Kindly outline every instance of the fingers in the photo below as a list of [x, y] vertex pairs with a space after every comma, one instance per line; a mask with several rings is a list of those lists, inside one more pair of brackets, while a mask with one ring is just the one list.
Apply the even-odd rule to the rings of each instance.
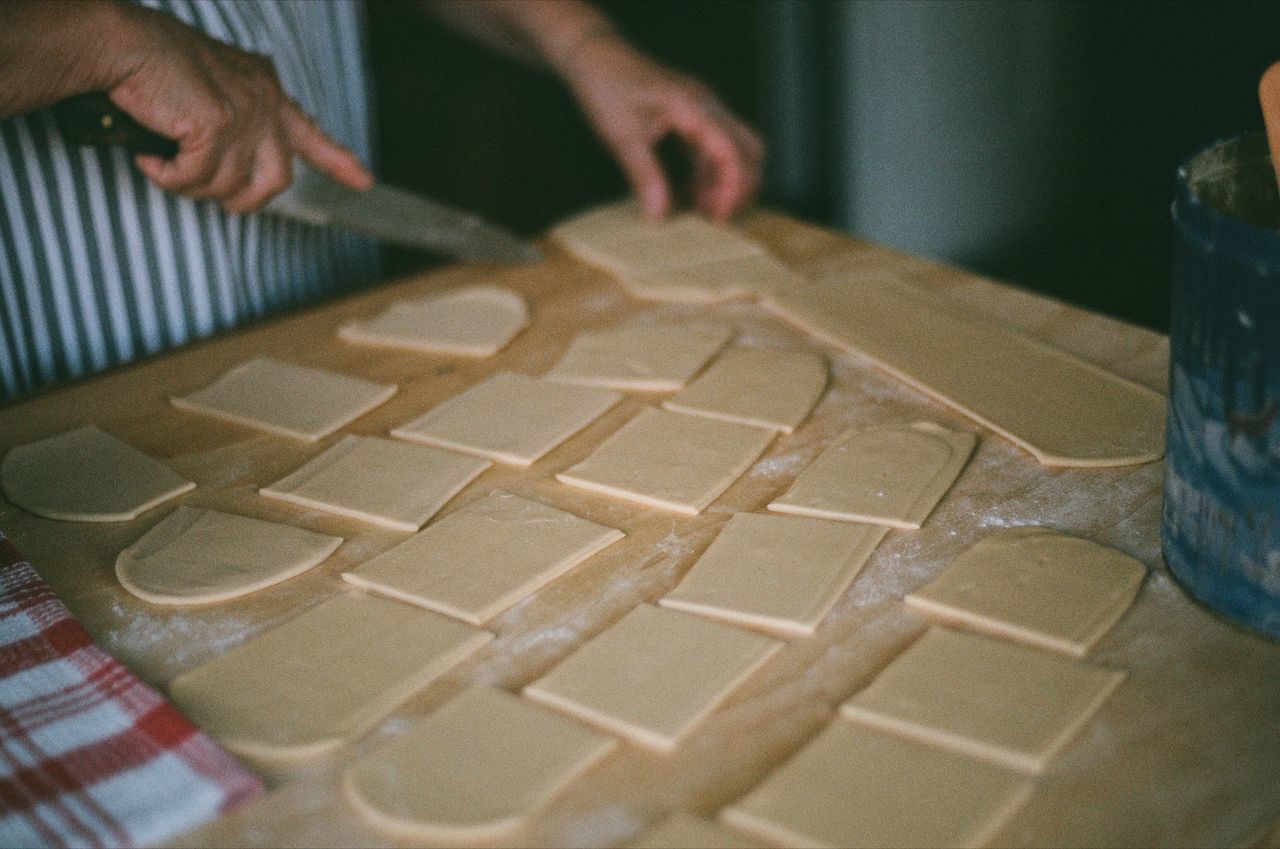
[[286, 99], [282, 107], [282, 123], [289, 147], [312, 166], [341, 183], [355, 189], [362, 190], [370, 188], [374, 183], [374, 177], [355, 154], [322, 131], [312, 118], [291, 100]]
[[651, 141], [642, 137], [632, 136], [614, 143], [614, 150], [635, 194], [640, 201], [644, 217], [650, 220], [658, 220], [666, 215], [671, 204], [671, 190], [665, 173], [655, 153], [656, 140]]
[[752, 203], [760, 188], [763, 144], [757, 136], [709, 95], [704, 94], [695, 101], [681, 103], [672, 112], [673, 129], [691, 146], [695, 154], [694, 194], [699, 210], [717, 220], [725, 221]]

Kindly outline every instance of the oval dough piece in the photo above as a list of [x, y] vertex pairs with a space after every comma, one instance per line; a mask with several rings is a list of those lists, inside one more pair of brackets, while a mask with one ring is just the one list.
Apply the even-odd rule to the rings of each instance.
[[662, 404], [668, 410], [791, 433], [808, 416], [825, 388], [828, 376], [825, 358], [805, 351], [736, 349], [725, 352], [689, 386]]
[[376, 318], [346, 323], [337, 332], [342, 339], [366, 344], [405, 348], [424, 352], [479, 357], [490, 357], [506, 346], [529, 321], [525, 301], [513, 291], [493, 286], [470, 286], [427, 298], [398, 301]]
[[976, 436], [967, 432], [952, 432], [925, 421], [906, 426], [899, 425], [848, 432], [807, 467], [783, 496], [768, 505], [770, 511], [837, 520], [881, 524], [900, 529], [918, 529], [956, 479], [976, 445]]
[[205, 604], [229, 600], [292, 578], [322, 562], [342, 543], [343, 539], [276, 523], [206, 509], [181, 506], [118, 555], [115, 572], [122, 586], [135, 596], [156, 604], [185, 605]]
[[90, 522], [114, 522], [131, 520], [152, 507], [195, 488], [195, 484], [180, 477], [169, 468], [93, 425], [89, 425], [63, 434], [10, 449], [0, 466], [0, 479], [7, 498], [16, 505], [38, 515], [55, 519]]

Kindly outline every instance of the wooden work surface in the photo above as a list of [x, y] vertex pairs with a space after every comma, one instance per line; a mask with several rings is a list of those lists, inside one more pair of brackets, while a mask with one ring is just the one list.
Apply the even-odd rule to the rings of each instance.
[[[404, 535], [261, 498], [255, 490], [293, 470], [341, 436], [308, 445], [176, 410], [165, 399], [204, 385], [249, 356], [262, 354], [400, 385], [391, 400], [341, 432], [380, 435], [500, 368], [542, 375], [581, 330], [695, 314], [734, 322], [740, 346], [809, 348], [831, 356], [831, 385], [813, 415], [795, 434], [778, 438], [750, 471], [698, 518], [684, 518], [571, 490], [553, 479], [653, 399], [635, 395], [528, 470], [494, 467], [450, 503], [446, 513], [498, 487], [624, 530], [627, 538], [491, 622], [498, 638], [480, 655], [418, 694], [357, 745], [326, 759], [287, 769], [256, 764], [271, 789], [264, 798], [186, 838], [193, 845], [364, 845], [388, 843], [343, 800], [338, 781], [345, 765], [472, 683], [518, 690], [639, 603], [655, 601], [674, 586], [734, 511], [760, 511], [825, 446], [850, 426], [926, 420], [980, 432], [979, 448], [957, 483], [921, 531], [892, 531], [814, 638], [795, 639], [669, 758], [624, 745], [568, 790], [517, 841], [533, 845], [619, 845], [679, 807], [708, 815], [741, 796], [822, 729], [840, 702], [859, 689], [925, 626], [900, 600], [992, 529], [1027, 524], [1049, 526], [1119, 548], [1152, 568], [1136, 604], [1090, 656], [1090, 662], [1126, 670], [1129, 678], [1038, 781], [1031, 800], [996, 838], [996, 845], [1240, 845], [1267, 841], [1280, 811], [1280, 646], [1227, 623], [1189, 601], [1162, 566], [1159, 543], [1161, 464], [1102, 470], [1055, 470], [878, 371], [858, 356], [838, 355], [747, 302], [705, 308], [630, 300], [607, 276], [550, 247], [548, 261], [525, 268], [453, 267], [246, 329], [0, 411], [0, 450], [92, 422], [167, 462], [199, 485], [180, 502], [286, 522], [348, 539], [333, 558], [304, 575], [238, 601], [187, 609], [153, 606], [124, 593], [113, 577], [114, 556], [172, 509], [170, 504], [123, 524], [93, 525], [43, 520], [0, 500], [0, 524], [104, 648], [162, 691], [177, 674], [336, 593], [349, 591], [339, 574], [404, 539]], [[746, 221], [747, 231], [805, 274], [824, 275], [851, 269], [888, 269], [937, 290], [943, 298], [1152, 387], [1164, 389], [1168, 340], [1153, 333], [765, 212]], [[374, 315], [394, 300], [475, 281], [508, 286], [526, 297], [533, 323], [496, 357], [480, 360], [424, 356], [346, 344], [334, 336], [343, 320]]]

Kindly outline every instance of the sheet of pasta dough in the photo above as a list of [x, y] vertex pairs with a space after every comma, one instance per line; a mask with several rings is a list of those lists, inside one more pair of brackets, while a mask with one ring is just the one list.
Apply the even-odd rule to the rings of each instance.
[[189, 605], [223, 602], [274, 585], [304, 572], [324, 561], [344, 541], [340, 538], [282, 524], [207, 509], [180, 506], [117, 556], [115, 567], [118, 580], [129, 593], [156, 604]]
[[498, 491], [451, 514], [401, 544], [343, 575], [344, 579], [357, 586], [431, 609], [478, 626], [623, 537], [624, 533], [537, 502]]
[[808, 281], [772, 255], [762, 253], [711, 261], [693, 265], [649, 271], [627, 273], [617, 278], [629, 294], [641, 299], [666, 302], [710, 304], [752, 297], [805, 285]]
[[523, 690], [526, 696], [648, 747], [668, 753], [783, 644], [777, 640], [683, 613], [642, 604]]
[[374, 437], [346, 436], [342, 440], [283, 479], [258, 491], [263, 495], [404, 531], [415, 532], [464, 487], [491, 466], [491, 462], [423, 445], [415, 445]]
[[616, 746], [616, 740], [515, 696], [492, 688], [478, 687], [464, 691], [413, 728], [355, 764], [344, 776], [343, 787], [354, 807], [376, 827], [395, 837], [412, 841], [443, 841], [450, 845], [500, 841], [516, 835], [536, 813]]
[[828, 378], [826, 360], [821, 356], [803, 351], [755, 349], [732, 349], [724, 353], [689, 386], [663, 403], [665, 409], [791, 433], [808, 416], [825, 389]]
[[115, 522], [132, 520], [145, 511], [195, 488], [196, 484], [182, 478], [165, 465], [93, 425], [89, 425], [45, 439], [11, 448], [0, 465], [0, 482], [8, 499], [14, 504], [37, 515], [55, 519], [90, 522]]
[[765, 308], [825, 342], [866, 355], [901, 380], [992, 429], [1032, 453], [1040, 463], [1052, 466], [1120, 466], [1154, 461], [1164, 454], [1165, 397], [1009, 329], [971, 317], [918, 287], [885, 274], [861, 274], [773, 293], [761, 301]]
[[1141, 562], [1109, 547], [1040, 527], [1022, 527], [997, 530], [963, 553], [932, 581], [906, 597], [907, 604], [928, 616], [990, 634], [1080, 657], [1084, 655], [1130, 608], [1145, 578], [1146, 568]]
[[549, 380], [629, 391], [664, 392], [680, 390], [729, 340], [734, 332], [727, 324], [680, 322], [659, 324], [640, 324], [578, 334], [561, 360], [544, 376]]
[[918, 529], [955, 481], [975, 448], [976, 436], [967, 432], [953, 432], [928, 422], [918, 422], [909, 426], [894, 425], [847, 432], [801, 473], [786, 493], [767, 506], [771, 511], [845, 521], [881, 524], [902, 529]]
[[343, 593], [179, 676], [170, 687], [171, 696], [186, 714], [233, 752], [258, 759], [287, 759], [321, 755], [349, 742], [367, 731], [407, 698], [478, 651], [494, 637], [490, 633], [420, 608], [362, 593]]
[[210, 385], [186, 395], [171, 398], [171, 403], [178, 408], [208, 415], [274, 433], [308, 441], [317, 441], [382, 404], [396, 392], [397, 386], [380, 384], [342, 374], [301, 366], [267, 357], [257, 357], [237, 366]]
[[1125, 677], [1124, 672], [1088, 666], [1062, 656], [995, 639], [938, 628], [932, 628], [885, 668], [871, 684], [841, 706], [842, 714], [863, 724], [1028, 773], [1041, 773], [1055, 754], [1084, 725]]
[[676, 812], [647, 832], [636, 841], [628, 844], [632, 849], [762, 849], [762, 844], [699, 817], [683, 812]]
[[593, 454], [555, 477], [565, 484], [625, 500], [686, 515], [697, 515], [747, 470], [773, 440], [773, 432], [739, 424], [646, 408], [598, 447]]
[[503, 463], [524, 466], [530, 465], [595, 420], [622, 400], [622, 394], [602, 388], [565, 384], [511, 372], [500, 372], [437, 406], [418, 418], [394, 429], [392, 436], [469, 453]]
[[839, 523], [798, 517], [737, 513], [676, 587], [659, 604], [785, 636], [811, 636], [843, 592], [850, 585], [887, 531], [885, 527]]
[[350, 322], [339, 327], [338, 336], [346, 340], [366, 344], [410, 349], [427, 353], [482, 357], [492, 356], [508, 344], [529, 321], [525, 301], [513, 291], [493, 286], [469, 286], [429, 297], [397, 301], [381, 314], [371, 319]]
[[916, 847], [974, 847], [984, 845], [1022, 805], [1031, 792], [1031, 783], [1005, 770], [980, 761], [865, 728], [838, 719], [747, 796], [724, 811], [724, 821], [780, 846], [849, 847], [853, 849], [912, 849]]

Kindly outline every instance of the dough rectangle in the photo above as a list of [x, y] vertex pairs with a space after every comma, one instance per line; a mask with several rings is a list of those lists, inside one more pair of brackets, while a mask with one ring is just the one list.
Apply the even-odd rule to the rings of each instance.
[[524, 498], [499, 492], [448, 515], [422, 532], [343, 576], [351, 584], [480, 625], [624, 536], [621, 532]]
[[464, 487], [491, 466], [490, 462], [431, 447], [372, 437], [348, 436], [282, 480], [259, 490], [262, 495], [404, 531], [415, 532]]
[[645, 746], [665, 752], [672, 751], [684, 737], [783, 645], [779, 641], [687, 614], [642, 604], [575, 652], [548, 673], [525, 688], [524, 695]]
[[472, 454], [508, 464], [528, 466], [568, 439], [621, 401], [624, 396], [614, 391], [594, 387], [570, 385], [510, 372], [500, 372], [437, 406], [418, 418], [392, 430], [393, 436]]
[[724, 353], [690, 385], [662, 404], [668, 410], [702, 416], [790, 433], [808, 416], [825, 389], [828, 377], [826, 363], [821, 356], [804, 351], [755, 349], [732, 349]]
[[179, 676], [169, 688], [175, 703], [230, 750], [247, 757], [285, 759], [314, 756], [328, 752], [360, 736], [411, 695], [465, 660], [493, 639], [492, 634], [421, 608], [360, 593], [343, 593]]
[[580, 463], [557, 475], [557, 479], [568, 485], [686, 515], [696, 515], [735, 482], [765, 450], [775, 435], [770, 431], [743, 425], [647, 408], [600, 445], [595, 452]]
[[562, 358], [545, 376], [548, 380], [629, 391], [665, 392], [678, 390], [729, 342], [734, 330], [726, 324], [681, 322], [642, 324], [584, 333], [575, 338]]
[[481, 357], [491, 356], [503, 348], [529, 321], [523, 298], [509, 290], [492, 286], [469, 286], [424, 298], [398, 301], [381, 314], [368, 320], [350, 322], [339, 327], [338, 336], [352, 342], [413, 350], [425, 353]]

